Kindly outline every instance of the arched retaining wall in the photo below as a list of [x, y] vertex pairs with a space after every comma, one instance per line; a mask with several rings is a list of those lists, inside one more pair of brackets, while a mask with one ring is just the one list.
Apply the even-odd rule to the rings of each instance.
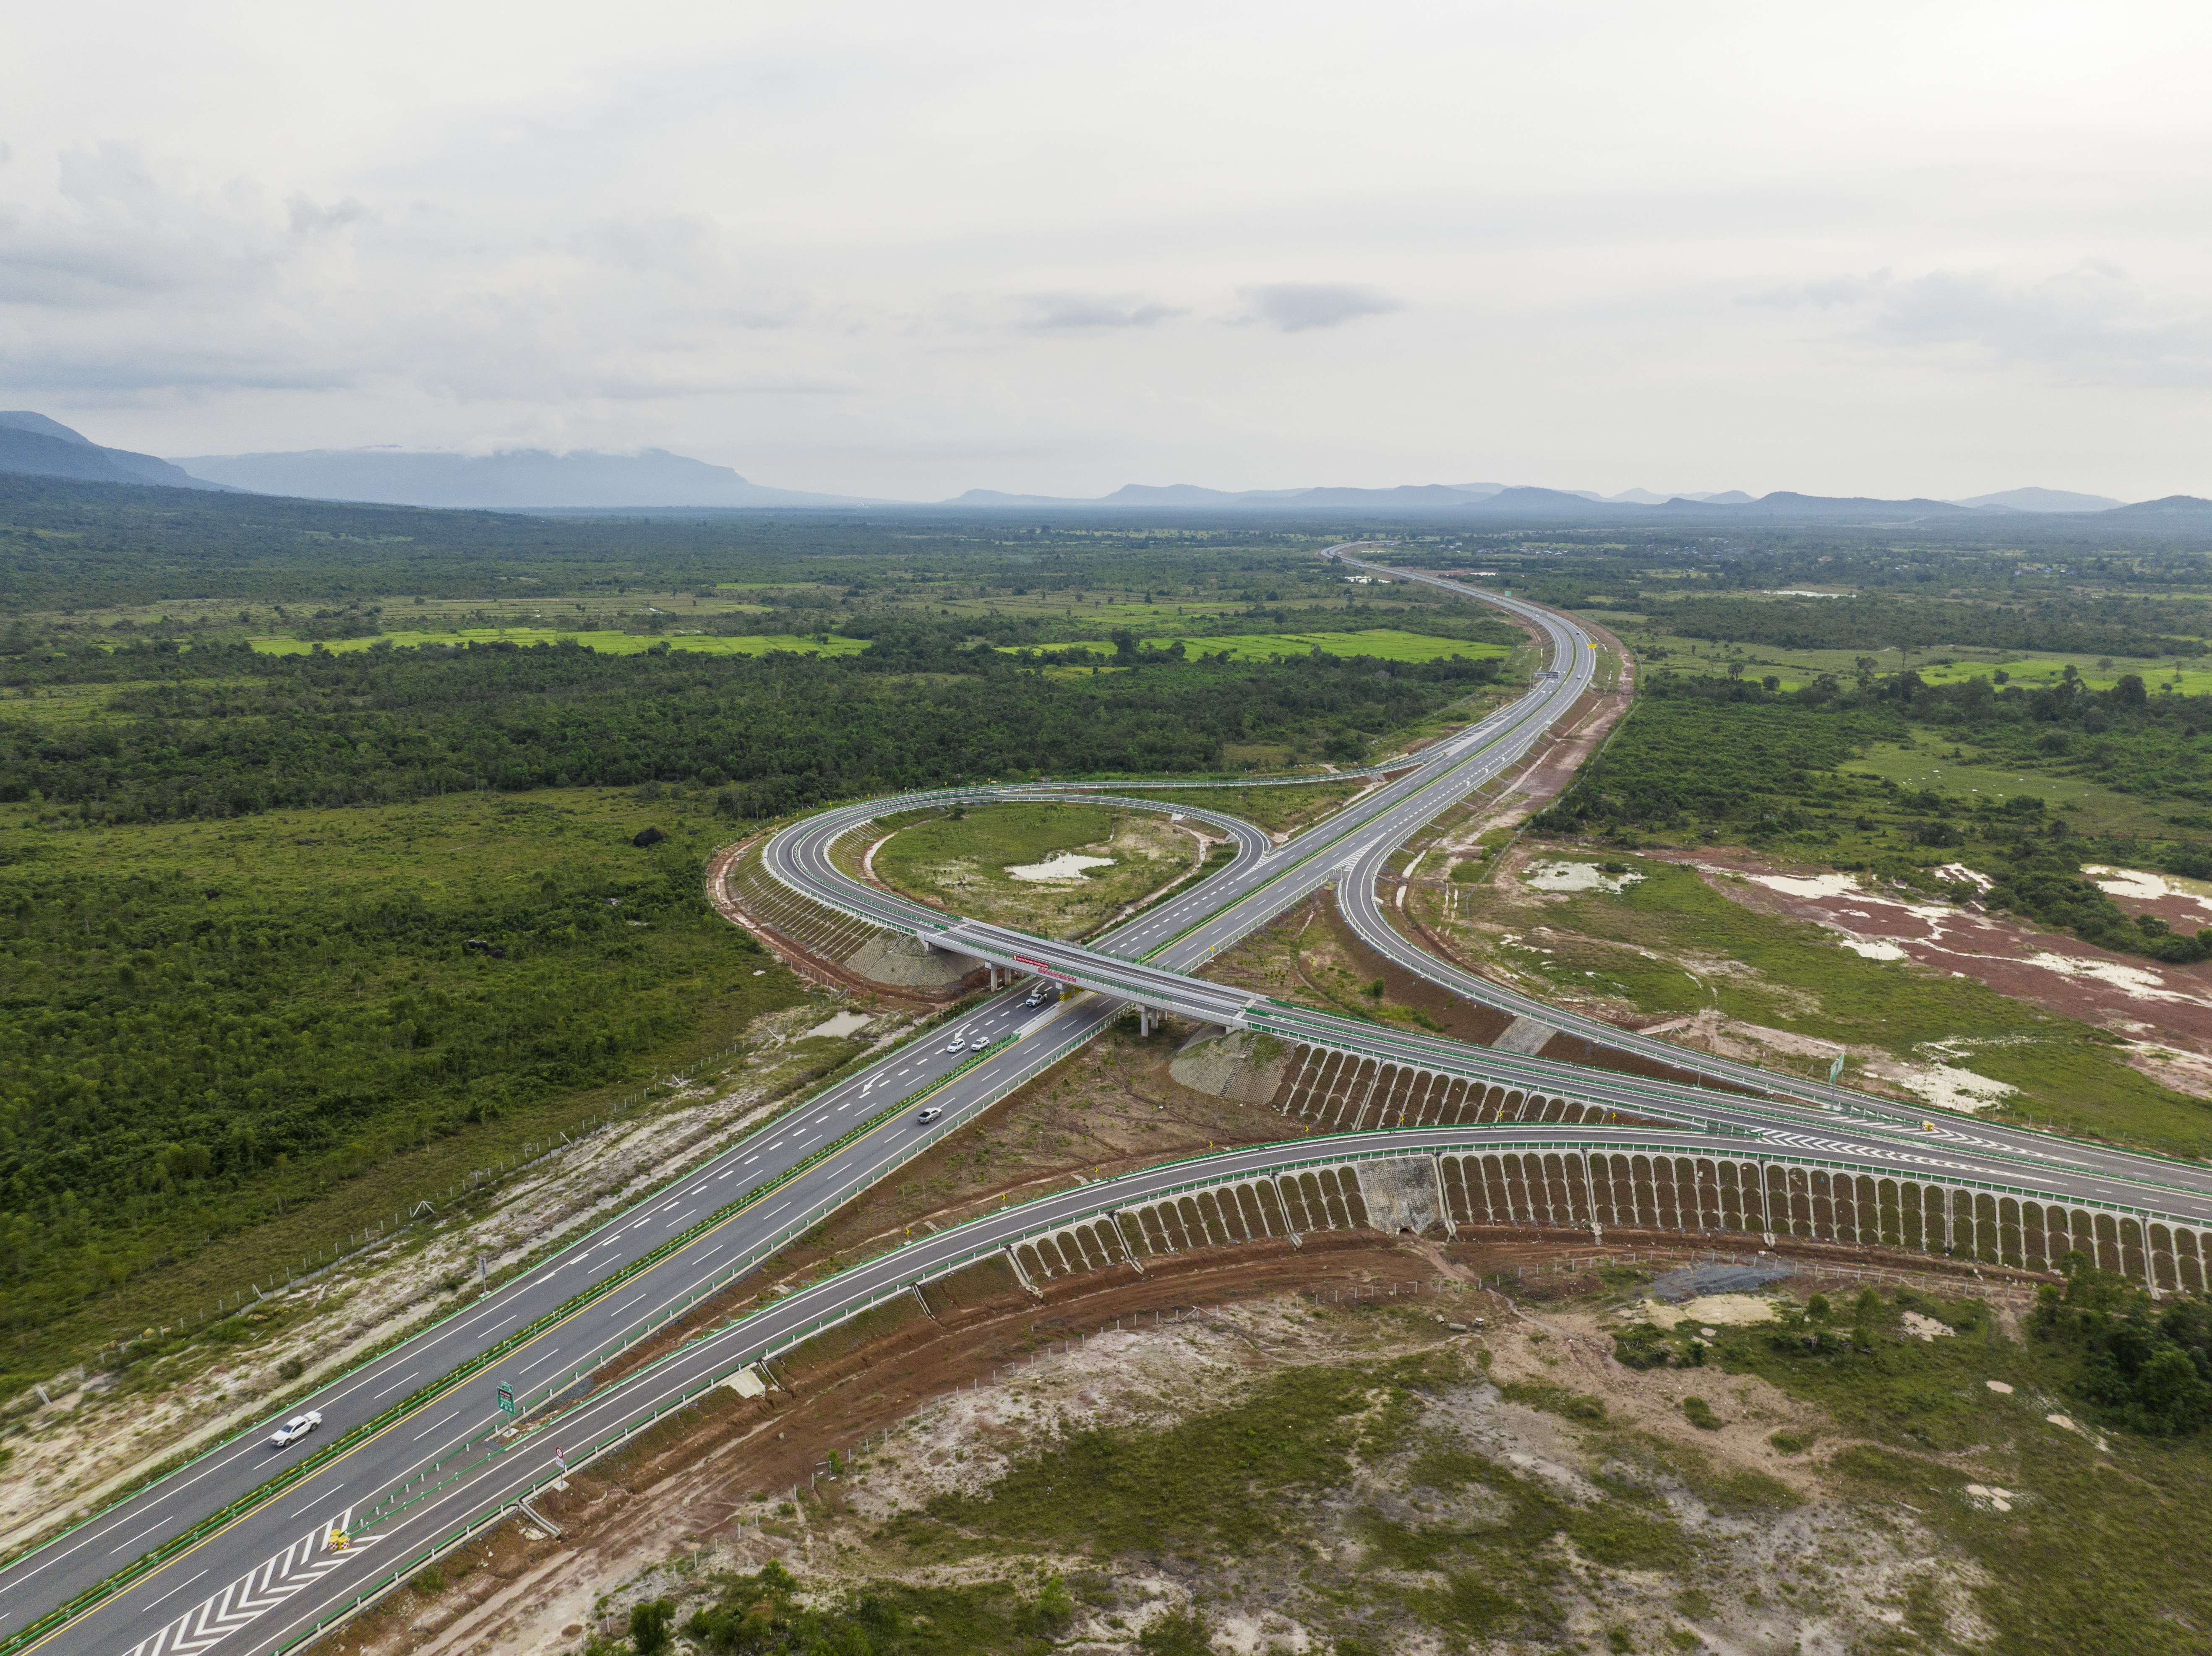
[[2053, 1270], [2071, 1250], [2157, 1291], [2203, 1291], [2206, 1284], [2203, 1229], [2138, 1210], [2088, 1204], [2043, 1193], [1864, 1170], [1812, 1158], [1684, 1151], [1669, 1146], [1564, 1143], [1327, 1160], [1262, 1174], [1234, 1177], [1103, 1213], [1014, 1243], [1014, 1261], [1033, 1281], [1215, 1247], [1327, 1230], [1433, 1231], [1440, 1228], [1516, 1226], [1745, 1234], [1942, 1255], [2028, 1270]]

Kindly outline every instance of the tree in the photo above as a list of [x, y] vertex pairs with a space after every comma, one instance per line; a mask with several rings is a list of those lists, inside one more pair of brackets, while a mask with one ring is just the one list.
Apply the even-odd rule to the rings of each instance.
[[638, 1656], [658, 1656], [670, 1647], [673, 1605], [667, 1600], [659, 1599], [639, 1603], [631, 1609], [629, 1619], [630, 1639]]

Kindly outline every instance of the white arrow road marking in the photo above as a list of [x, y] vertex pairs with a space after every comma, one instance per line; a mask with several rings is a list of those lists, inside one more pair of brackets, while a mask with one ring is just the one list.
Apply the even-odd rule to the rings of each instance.
[[129, 1656], [195, 1656], [294, 1596], [345, 1562], [346, 1553], [327, 1550], [327, 1532], [319, 1526], [283, 1551], [167, 1624], [135, 1647]]

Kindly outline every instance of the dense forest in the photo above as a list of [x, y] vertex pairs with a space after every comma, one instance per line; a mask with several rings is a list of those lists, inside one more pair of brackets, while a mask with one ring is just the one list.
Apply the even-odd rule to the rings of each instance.
[[[706, 820], [678, 800], [541, 794], [524, 802], [480, 795], [378, 812], [315, 812], [185, 828], [40, 831], [11, 823], [0, 872], [0, 1327], [33, 1328], [89, 1295], [300, 1202], [404, 1150], [593, 1087], [641, 1078], [641, 1062], [691, 1036], [711, 1004], [776, 1004], [757, 945], [708, 909], [698, 874]], [[647, 849], [630, 844], [640, 822], [666, 824], [671, 837]]]
[[273, 657], [244, 650], [123, 652], [89, 664], [131, 675], [101, 719], [70, 728], [0, 723], [0, 799], [64, 806], [81, 820], [135, 822], [233, 815], [287, 805], [388, 803], [470, 790], [690, 781], [719, 789], [731, 815], [755, 818], [857, 793], [1034, 774], [1171, 773], [1219, 769], [1228, 744], [1285, 739], [1334, 760], [1357, 759], [1367, 735], [1403, 725], [1497, 678], [1498, 661], [1454, 658], [1424, 665], [1310, 654], [1243, 664], [1157, 651], [1128, 653], [1118, 669], [1064, 668], [957, 640], [947, 628], [885, 627], [867, 652], [839, 660], [781, 653], [754, 658], [665, 651], [610, 658], [574, 646], [436, 647]]
[[1311, 551], [1334, 537], [1297, 525], [1243, 524], [1198, 530], [1119, 521], [1103, 527], [1058, 525], [1048, 532], [1000, 519], [827, 512], [641, 517], [532, 517], [518, 513], [356, 505], [147, 488], [128, 488], [0, 473], [0, 614], [71, 611], [205, 598], [312, 605], [365, 601], [379, 595], [484, 597], [520, 593], [542, 598], [713, 587], [826, 585], [859, 606], [933, 581], [990, 585], [1003, 591], [1188, 591], [1200, 579], [1256, 602], [1338, 585]]

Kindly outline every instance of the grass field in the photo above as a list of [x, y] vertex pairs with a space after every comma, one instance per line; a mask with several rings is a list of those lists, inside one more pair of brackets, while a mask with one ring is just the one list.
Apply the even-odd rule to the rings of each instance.
[[[1970, 979], [1940, 976], [1905, 962], [1870, 961], [1840, 948], [1823, 928], [1760, 913], [1729, 900], [1680, 864], [1622, 855], [1611, 858], [1646, 877], [1617, 894], [1595, 889], [1534, 905], [1524, 892], [1477, 885], [1424, 890], [1417, 899], [1433, 914], [1449, 913], [1476, 923], [1454, 934], [1553, 992], [1610, 999], [1648, 1016], [1681, 1016], [1714, 1006], [1729, 1018], [1925, 1063], [1924, 1044], [1945, 1041], [1972, 1057], [1953, 1060], [2021, 1089], [2004, 1108], [2071, 1130], [2193, 1156], [2212, 1151], [2212, 1106], [2161, 1088], [2118, 1060], [2101, 1031], [2027, 1007]], [[1825, 1071], [1825, 1062], [1811, 1058], [1793, 1060], [1796, 1069]]]
[[[461, 628], [442, 633], [393, 630], [377, 637], [328, 640], [319, 646], [330, 652], [353, 652], [384, 643], [396, 648], [506, 642], [520, 646], [571, 642], [605, 654], [628, 655], [642, 653], [665, 643], [669, 648], [714, 654], [759, 655], [778, 651], [834, 657], [859, 655], [872, 641], [831, 634], [815, 636], [781, 634], [738, 636], [677, 633], [653, 635], [611, 630], [572, 631], [550, 628], [515, 626]], [[256, 652], [275, 654], [307, 654], [318, 646], [286, 635], [252, 639]]]
[[2069, 829], [2084, 834], [2136, 834], [2157, 839], [2171, 832], [2168, 817], [2173, 802], [2150, 801], [2051, 767], [2032, 768], [1987, 761], [1944, 731], [1915, 725], [1910, 744], [1879, 742], [1867, 743], [1860, 757], [1838, 767], [1840, 774], [1887, 778], [1909, 789], [1934, 788], [1959, 798], [2003, 799], [2019, 792], [2041, 798], [2051, 810], [2063, 812]]
[[[1826, 1465], [1840, 1492], [1871, 1501], [1900, 1503], [1988, 1573], [1980, 1604], [1997, 1635], [1991, 1650], [2063, 1656], [2092, 1650], [2180, 1654], [2204, 1648], [2201, 1629], [2212, 1617], [2212, 1551], [2195, 1516], [2212, 1461], [2212, 1446], [2203, 1435], [2172, 1441], [2112, 1431], [2112, 1453], [2043, 1419], [2051, 1401], [2081, 1398], [2082, 1378], [2072, 1353], [2033, 1337], [2008, 1338], [1978, 1302], [1935, 1301], [1906, 1289], [1877, 1296], [1862, 1310], [1839, 1297], [1834, 1314], [1841, 1331], [1856, 1316], [1876, 1334], [1871, 1345], [1844, 1339], [1840, 1351], [1807, 1352], [1801, 1340], [1759, 1328], [1724, 1329], [1708, 1362], [1731, 1374], [1752, 1374], [1827, 1411], [1845, 1444]], [[1907, 1309], [1953, 1325], [1951, 1335], [1930, 1339], [1899, 1338], [1895, 1331]], [[1970, 1481], [2007, 1491], [2008, 1512], [1969, 1498]], [[1934, 1648], [1918, 1638], [1896, 1649]]]
[[2087, 688], [2108, 689], [2124, 675], [2139, 676], [2154, 695], [2169, 682], [2178, 694], [2201, 695], [2212, 690], [2212, 666], [2177, 663], [2171, 658], [2086, 657], [1944, 648], [1939, 650], [1884, 648], [1790, 650], [1759, 644], [1734, 646], [1665, 633], [1632, 615], [1578, 611], [1618, 631], [1650, 669], [1711, 676], [1725, 676], [1732, 664], [1741, 664], [1743, 676], [1755, 682], [1772, 674], [1784, 690], [1798, 688], [1825, 673], [1847, 682], [1856, 676], [1861, 659], [1871, 660], [1877, 676], [1911, 670], [1929, 683], [1952, 683], [2004, 671], [2011, 682], [2032, 688], [2057, 683], [2071, 664]]
[[[969, 807], [958, 816], [932, 811], [884, 820], [896, 832], [874, 854], [877, 876], [898, 890], [943, 901], [960, 913], [1056, 937], [1084, 936], [1133, 902], [1191, 869], [1197, 847], [1190, 836], [1172, 828], [1165, 816], [1097, 806], [1020, 802]], [[1084, 869], [1062, 880], [1017, 880], [1007, 869], [1043, 864], [1066, 852], [1106, 858], [1112, 865]]]
[[[551, 598], [522, 591], [466, 597], [428, 597], [404, 592], [367, 596], [360, 604], [380, 610], [384, 625], [399, 630], [443, 633], [464, 627], [542, 626], [549, 621], [586, 630], [603, 628], [623, 616], [645, 616], [656, 610], [678, 622], [714, 615], [774, 613], [772, 605], [732, 597], [702, 597], [696, 591], [631, 591], [617, 595], [598, 596], [580, 603], [568, 597]], [[21, 618], [29, 622], [60, 622], [105, 630], [122, 622], [132, 628], [186, 632], [228, 639], [263, 633], [284, 635], [286, 617], [312, 612], [313, 606], [301, 603], [284, 605], [221, 598], [166, 598], [158, 602], [101, 606], [69, 612], [26, 611]], [[807, 595], [809, 583], [768, 584], [777, 594]], [[834, 601], [834, 589], [823, 600]]]
[[[1393, 628], [1378, 628], [1352, 632], [1316, 632], [1274, 634], [1160, 634], [1142, 639], [1144, 647], [1164, 650], [1180, 641], [1189, 655], [1228, 653], [1233, 660], [1258, 660], [1316, 651], [1343, 657], [1367, 656], [1386, 660], [1425, 663], [1458, 657], [1468, 659], [1504, 658], [1511, 653], [1512, 646], [1442, 638]], [[1038, 647], [1057, 650], [1084, 650], [1100, 656], [1113, 656], [1115, 647], [1110, 641], [1085, 640]]]

